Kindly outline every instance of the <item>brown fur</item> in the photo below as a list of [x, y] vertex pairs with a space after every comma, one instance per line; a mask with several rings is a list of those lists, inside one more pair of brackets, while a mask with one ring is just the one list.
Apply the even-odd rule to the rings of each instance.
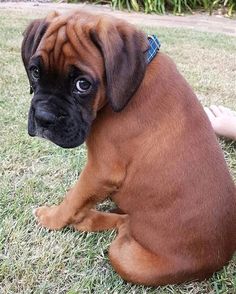
[[[111, 262], [115, 269], [125, 280], [135, 283], [149, 285], [161, 285], [169, 283], [178, 283], [188, 280], [205, 278], [228, 262], [236, 249], [236, 191], [214, 133], [201, 105], [191, 89], [169, 57], [162, 53], [158, 54], [152, 62], [145, 67], [137, 49], [143, 54], [147, 47], [146, 36], [127, 23], [108, 17], [94, 16], [86, 13], [76, 12], [70, 15], [57, 16], [48, 21], [48, 28], [37, 49], [35, 54], [41, 55], [46, 65], [65, 73], [68, 64], [74, 64], [98, 77], [101, 82], [93, 107], [95, 119], [86, 142], [88, 150], [88, 161], [75, 186], [70, 190], [61, 204], [53, 207], [41, 207], [36, 210], [37, 219], [41, 225], [50, 229], [58, 229], [71, 224], [75, 229], [83, 231], [95, 231], [117, 228], [118, 235], [111, 245], [109, 255]], [[103, 201], [109, 194], [123, 214], [99, 212], [93, 209], [96, 203]], [[120, 53], [121, 39], [124, 35], [130, 39], [125, 44], [129, 56], [122, 59]], [[115, 62], [124, 63], [130, 60], [130, 65], [114, 70]], [[114, 49], [108, 48], [111, 43]]]

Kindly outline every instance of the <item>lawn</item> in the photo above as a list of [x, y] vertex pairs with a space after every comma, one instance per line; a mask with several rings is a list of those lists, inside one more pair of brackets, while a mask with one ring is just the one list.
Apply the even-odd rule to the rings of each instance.
[[[0, 141], [0, 160], [1, 164], [0, 179], [0, 293], [10, 294], [15, 293], [25, 294], [32, 293], [65, 293], [69, 294], [82, 293], [93, 293], [98, 294], [109, 293], [183, 293], [187, 294], [222, 293], [236, 293], [236, 258], [209, 280], [155, 288], [132, 285], [125, 282], [114, 272], [109, 263], [107, 252], [109, 245], [115, 236], [115, 231], [101, 233], [80, 233], [67, 228], [61, 231], [51, 232], [38, 228], [32, 215], [32, 207], [44, 204], [56, 204], [62, 199], [65, 192], [76, 180], [86, 160], [85, 146], [71, 150], [64, 150], [44, 140], [29, 137], [27, 133], [27, 114], [30, 102], [29, 85], [22, 64], [20, 54], [20, 46], [22, 39], [22, 33], [29, 20], [38, 16], [40, 12], [35, 8], [34, 14], [4, 10], [0, 11]], [[146, 32], [158, 34], [162, 44], [162, 50], [168, 53], [176, 62], [180, 70], [192, 86], [205, 106], [214, 103], [223, 104], [236, 109], [236, 62], [235, 58], [236, 46], [236, 38], [220, 35], [203, 33], [180, 29], [146, 28]], [[235, 181], [236, 179], [236, 164], [235, 143], [221, 140], [220, 143], [224, 151], [225, 157]], [[109, 203], [100, 205], [105, 209]]]

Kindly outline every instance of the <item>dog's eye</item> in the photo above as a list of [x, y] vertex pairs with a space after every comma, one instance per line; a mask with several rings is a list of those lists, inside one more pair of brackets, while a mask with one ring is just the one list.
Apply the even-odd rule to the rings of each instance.
[[77, 80], [76, 84], [75, 85], [75, 90], [78, 92], [82, 94], [88, 92], [88, 91], [91, 87], [91, 83], [87, 80], [84, 78]]
[[37, 81], [40, 77], [40, 72], [38, 68], [39, 67], [34, 66], [30, 68], [30, 72], [31, 76], [33, 79], [33, 80]]

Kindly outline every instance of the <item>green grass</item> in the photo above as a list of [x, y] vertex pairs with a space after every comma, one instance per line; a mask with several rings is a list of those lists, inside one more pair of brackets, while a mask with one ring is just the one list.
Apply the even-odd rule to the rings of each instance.
[[[31, 15], [4, 10], [0, 12], [0, 128], [0, 234], [0, 294], [18, 293], [22, 294], [35, 293], [65, 293], [69, 294], [82, 293], [94, 293], [98, 294], [109, 293], [169, 293], [198, 294], [211, 293], [236, 293], [236, 259], [207, 281], [187, 283], [180, 285], [152, 288], [128, 284], [118, 277], [109, 264], [107, 253], [109, 245], [115, 236], [115, 232], [95, 233], [79, 233], [67, 228], [57, 232], [51, 232], [37, 227], [31, 212], [32, 207], [47, 203], [51, 204], [60, 202], [65, 192], [76, 180], [86, 160], [86, 153], [84, 147], [71, 150], [64, 150], [50, 143], [38, 138], [30, 138], [27, 134], [27, 114], [30, 102], [29, 87], [20, 56], [21, 35], [30, 18], [37, 17], [37, 12]], [[195, 32], [190, 30], [151, 28], [146, 31], [157, 33], [162, 43], [162, 50], [172, 56], [181, 71], [205, 104], [220, 103], [236, 109], [235, 94], [235, 83], [236, 77], [235, 64], [236, 38], [226, 36]], [[227, 162], [236, 181], [236, 159], [235, 150], [236, 144], [232, 142], [221, 141]]]
[[[194, 11], [199, 10], [207, 12], [211, 15], [215, 11], [219, 10], [228, 16], [232, 17], [234, 13], [236, 8], [236, 4], [235, 0], [89, 0], [88, 2], [96, 4], [98, 3], [109, 4], [115, 9], [123, 10], [124, 9], [128, 9], [129, 11], [133, 10], [137, 12], [139, 11], [143, 11], [146, 13], [156, 13], [163, 14], [170, 11], [177, 15], [181, 15], [186, 12], [190, 13], [194, 13]], [[67, 0], [67, 2], [72, 3], [78, 3], [82, 0]], [[84, 0], [81, 2], [85, 2]]]

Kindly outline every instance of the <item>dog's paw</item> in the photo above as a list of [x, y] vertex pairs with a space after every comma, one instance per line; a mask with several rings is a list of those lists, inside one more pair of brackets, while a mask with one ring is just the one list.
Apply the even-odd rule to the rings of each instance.
[[33, 214], [35, 217], [39, 225], [45, 228], [47, 228], [51, 230], [58, 230], [64, 227], [66, 224], [62, 219], [60, 213], [59, 215], [58, 206], [54, 205], [55, 206], [47, 207], [49, 206], [44, 206], [34, 209], [33, 210]]

